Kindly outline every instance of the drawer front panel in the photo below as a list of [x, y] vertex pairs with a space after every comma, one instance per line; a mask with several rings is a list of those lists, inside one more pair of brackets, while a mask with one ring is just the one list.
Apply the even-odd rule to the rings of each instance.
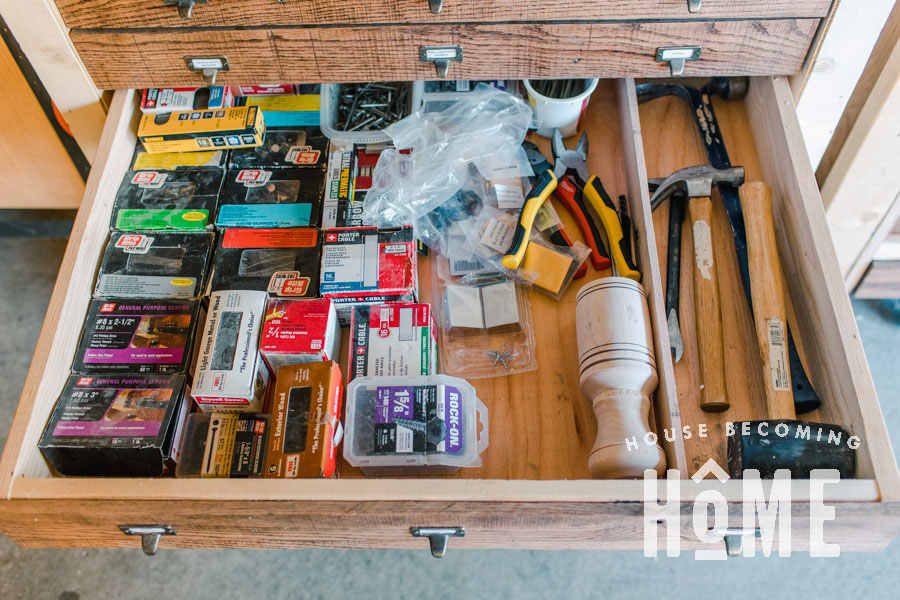
[[[427, 541], [410, 536], [410, 527], [464, 527], [465, 538], [451, 538], [449, 548], [508, 548], [641, 550], [644, 546], [644, 515], [642, 503], [381, 502], [210, 501], [206, 500], [155, 502], [128, 501], [4, 501], [0, 517], [3, 532], [23, 547], [94, 547], [139, 548], [139, 540], [120, 533], [119, 525], [169, 525], [178, 533], [161, 538], [160, 548], [242, 548], [265, 549], [302, 548], [427, 548]], [[881, 551], [900, 530], [900, 503], [836, 503], [834, 520], [824, 524], [824, 542], [840, 544], [840, 551]], [[791, 549], [809, 551], [810, 504], [794, 503], [791, 508]], [[693, 504], [683, 503], [679, 516], [681, 550], [716, 549], [700, 542], [694, 527]], [[728, 526], [742, 528], [743, 504], [729, 504]], [[657, 547], [665, 553], [666, 527], [657, 526]], [[773, 535], [777, 549], [778, 534]]]
[[436, 79], [434, 65], [420, 61], [419, 50], [422, 46], [459, 45], [463, 50], [463, 61], [451, 63], [448, 76], [453, 79], [593, 76], [598, 77], [668, 77], [669, 66], [655, 61], [657, 47], [698, 45], [702, 47], [700, 59], [686, 63], [685, 76], [784, 74], [798, 72], [819, 20], [795, 20], [611, 24], [607, 23], [582, 24], [474, 25], [391, 27], [282, 28], [267, 30], [181, 30], [169, 33], [72, 31], [72, 38], [97, 87], [108, 89], [198, 84], [200, 77], [185, 67], [185, 56], [226, 56], [231, 70], [219, 74], [217, 84], [229, 84], [291, 81], [316, 82]]
[[427, 0], [281, 0], [243, 0], [237, 1], [213, 0], [193, 7], [190, 19], [183, 19], [174, 6], [165, 6], [162, 0], [119, 0], [111, 10], [109, 0], [56, 0], [64, 20], [70, 28], [123, 28], [255, 26], [329, 24], [479, 22], [586, 20], [613, 20], [777, 18], [821, 17], [827, 14], [832, 0], [703, 0], [699, 13], [689, 13], [687, 0], [559, 0], [550, 2], [543, 0], [444, 0], [440, 14], [431, 14]]

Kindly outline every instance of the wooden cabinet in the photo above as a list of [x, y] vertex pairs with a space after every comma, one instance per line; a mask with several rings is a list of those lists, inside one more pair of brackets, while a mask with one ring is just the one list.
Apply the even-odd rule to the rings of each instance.
[[[35, 445], [65, 380], [92, 289], [94, 270], [104, 244], [111, 205], [134, 144], [135, 93], [123, 90], [115, 95], [97, 163], [69, 245], [2, 462], [0, 525], [21, 546], [134, 547], [136, 540], [121, 533], [119, 525], [169, 525], [178, 533], [161, 539], [161, 547], [425, 547], [425, 541], [410, 536], [411, 527], [464, 527], [465, 537], [451, 540], [451, 547], [616, 548], [642, 548], [644, 482], [589, 480], [586, 459], [597, 427], [590, 407], [580, 393], [574, 343], [574, 289], [560, 302], [532, 293], [540, 365], [536, 372], [473, 382], [490, 411], [490, 442], [481, 468], [462, 470], [454, 476], [407, 479], [372, 479], [345, 464], [339, 480], [225, 480], [64, 478], [52, 476]], [[813, 175], [803, 151], [786, 78], [752, 78], [746, 101], [719, 103], [719, 119], [735, 163], [744, 164], [750, 178], [767, 180], [775, 189], [778, 236], [796, 318], [795, 331], [825, 407], [811, 419], [840, 423], [860, 437], [858, 478], [824, 486], [825, 502], [836, 507], [836, 520], [825, 525], [826, 542], [839, 542], [844, 551], [882, 549], [900, 529], [900, 479], [828, 235]], [[657, 244], [666, 231], [650, 213], [645, 179], [692, 160], [697, 146], [689, 113], [678, 123], [678, 105], [637, 105], [633, 79], [603, 80], [593, 98], [585, 126], [593, 140], [588, 166], [614, 193], [627, 193], [639, 232], [640, 258], [650, 304], [661, 383], [655, 399], [655, 431], [698, 424], [696, 383], [690, 376], [690, 346], [678, 369], [672, 366], [663, 312], [662, 281]], [[701, 443], [676, 440], [664, 443], [669, 466], [681, 469], [681, 537], [684, 548], [699, 547], [689, 501], [704, 490], [720, 490], [731, 501], [732, 524], [741, 525], [741, 481], [687, 480], [710, 456], [724, 465], [722, 439]], [[730, 345], [728, 364], [746, 363], [741, 413], [729, 418], [762, 417], [754, 388], [756, 345]], [[807, 548], [808, 485], [799, 481], [794, 488], [794, 548]], [[725, 317], [738, 321], [737, 336], [749, 317], [744, 306], [730, 306]], [[431, 297], [427, 263], [422, 278], [422, 298]], [[665, 503], [666, 485], [662, 481], [653, 495]], [[739, 285], [733, 271], [725, 285]]]
[[[231, 71], [219, 74], [222, 83], [434, 78], [433, 66], [418, 61], [419, 45], [462, 45], [465, 60], [451, 65], [450, 77], [605, 76], [591, 100], [585, 126], [592, 141], [588, 167], [613, 195], [626, 194], [639, 236], [638, 252], [650, 308], [660, 385], [654, 399], [653, 425], [662, 438], [668, 464], [681, 472], [677, 524], [683, 548], [701, 547], [690, 501], [714, 489], [729, 501], [729, 525], [741, 528], [741, 480], [689, 479], [711, 457], [724, 466], [724, 421], [764, 417], [756, 346], [746, 306], [725, 229], [713, 240], [723, 248], [719, 278], [732, 302], [723, 303], [727, 366], [737, 388], [736, 412], [715, 417], [698, 412], [693, 340], [688, 334], [685, 359], [673, 366], [663, 308], [665, 213], [650, 214], [647, 179], [706, 160], [687, 107], [661, 99], [638, 107], [633, 76], [666, 76], [669, 70], [653, 60], [657, 46], [703, 43], [701, 61], [687, 64], [686, 75], [754, 73], [745, 101], [714, 101], [733, 163], [745, 166], [749, 179], [766, 181], [773, 187], [779, 248], [793, 310], [792, 328], [824, 408], [804, 418], [840, 424], [860, 437], [857, 478], [824, 485], [824, 502], [835, 509], [835, 520], [825, 523], [825, 541], [840, 543], [842, 550], [881, 550], [900, 530], [900, 477], [830, 239], [817, 187], [805, 152], [786, 75], [797, 72], [830, 2], [757, 2], [704, 0], [700, 14], [690, 14], [683, 0], [592, 2], [447, 2], [433, 19], [422, 0], [351, 4], [334, 1], [210, 3], [195, 5], [191, 21], [182, 21], [172, 6], [129, 0], [110, 10], [107, 2], [57, 0], [76, 47], [98, 85], [121, 88], [196, 82], [183, 64], [186, 54], [227, 55]], [[134, 547], [139, 542], [119, 531], [125, 525], [168, 525], [176, 534], [162, 537], [162, 548], [427, 547], [410, 533], [414, 527], [464, 527], [465, 537], [451, 538], [450, 547], [592, 548], [635, 549], [644, 546], [644, 498], [666, 502], [667, 481], [590, 480], [586, 461], [597, 429], [592, 410], [579, 391], [574, 315], [575, 284], [559, 302], [531, 292], [539, 367], [533, 372], [472, 382], [490, 411], [490, 443], [480, 467], [449, 476], [395, 479], [369, 479], [345, 463], [338, 480], [232, 480], [63, 478], [51, 474], [36, 445], [67, 375], [105, 242], [112, 203], [134, 147], [135, 92], [127, 88], [115, 93], [99, 152], [69, 244], [0, 467], [0, 527], [14, 542], [31, 547]], [[811, 485], [802, 479], [793, 485], [793, 548], [808, 549]], [[664, 432], [711, 423], [707, 438], [665, 440]], [[432, 297], [427, 259], [420, 275], [422, 300]], [[552, 19], [565, 22], [505, 24], [515, 3], [517, 20]], [[685, 298], [685, 320], [694, 317], [691, 301]], [[659, 527], [658, 541], [664, 547], [666, 529]], [[547, 140], [538, 140], [549, 156]]]

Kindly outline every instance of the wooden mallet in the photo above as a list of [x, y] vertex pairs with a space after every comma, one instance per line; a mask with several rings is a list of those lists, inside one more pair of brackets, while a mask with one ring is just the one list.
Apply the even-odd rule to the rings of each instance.
[[658, 379], [646, 296], [640, 284], [630, 279], [621, 277], [605, 277], [582, 286], [576, 297], [576, 327], [580, 366], [580, 381], [583, 394], [591, 400], [598, 426], [597, 437], [589, 458], [589, 469], [592, 477], [610, 479], [641, 477], [646, 469], [652, 469], [661, 474], [665, 468], [665, 457], [649, 427], [650, 395], [656, 390]]

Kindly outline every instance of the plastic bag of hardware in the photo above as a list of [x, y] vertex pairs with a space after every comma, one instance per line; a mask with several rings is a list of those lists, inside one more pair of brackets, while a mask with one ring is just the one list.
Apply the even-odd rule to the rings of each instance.
[[442, 255], [434, 255], [432, 259], [432, 274], [435, 294], [432, 302], [435, 318], [439, 325], [439, 345], [441, 371], [446, 374], [471, 379], [495, 377], [530, 371], [537, 368], [534, 332], [527, 287], [494, 272], [477, 275], [451, 276], [452, 262]]
[[[490, 156], [517, 157], [531, 120], [531, 108], [520, 99], [506, 92], [480, 85], [469, 97], [440, 112], [426, 113], [418, 111], [384, 129], [396, 146], [383, 151], [374, 170], [372, 187], [366, 197], [363, 217], [380, 226], [394, 226], [405, 223], [418, 223], [419, 219], [447, 202], [461, 189], [469, 177], [469, 165], [476, 162], [483, 164]], [[400, 154], [405, 149], [411, 150], [410, 154]]]

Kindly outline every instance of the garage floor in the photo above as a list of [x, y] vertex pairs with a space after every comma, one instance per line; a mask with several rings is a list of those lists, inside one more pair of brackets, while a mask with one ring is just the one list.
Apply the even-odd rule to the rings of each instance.
[[[415, 551], [357, 551], [333, 550], [273, 551], [190, 551], [162, 550], [155, 558], [142, 555], [135, 540], [135, 550], [22, 550], [0, 533], [0, 599], [115, 599], [180, 597], [201, 599], [246, 598], [358, 598], [373, 597], [422, 599], [441, 596], [460, 598], [628, 598], [661, 597], [666, 598], [727, 596], [731, 600], [760, 597], [761, 578], [800, 590], [827, 590], [836, 597], [896, 598], [900, 579], [900, 543], [896, 539], [886, 552], [875, 555], [844, 555], [836, 559], [812, 559], [800, 554], [787, 558], [732, 559], [721, 563], [696, 562], [689, 552], [678, 558], [647, 559], [639, 552], [611, 552], [465, 551], [451, 548], [443, 560], [432, 559], [425, 547]], [[65, 246], [64, 240], [0, 237], [0, 354], [0, 433], [4, 444]], [[896, 390], [900, 389], [900, 349], [900, 302], [854, 301], [854, 309], [889, 427], [894, 433], [895, 448], [900, 448], [900, 412]]]

